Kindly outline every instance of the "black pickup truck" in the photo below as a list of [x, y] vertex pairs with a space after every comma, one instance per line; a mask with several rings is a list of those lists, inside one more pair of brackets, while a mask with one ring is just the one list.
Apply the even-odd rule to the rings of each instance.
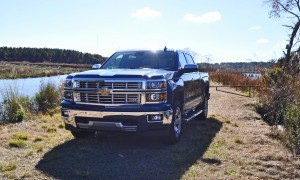
[[195, 63], [191, 55], [186, 52], [179, 50], [171, 50], [166, 48], [163, 50], [134, 50], [118, 51], [105, 61], [102, 66], [98, 65], [95, 69], [83, 72], [68, 75], [65, 82], [64, 93], [64, 98], [61, 103], [61, 112], [66, 128], [77, 138], [93, 135], [97, 131], [125, 131], [160, 135], [164, 135], [170, 143], [175, 143], [179, 141], [182, 133], [182, 123], [187, 122], [197, 116], [198, 120], [207, 118], [209, 93], [209, 78], [207, 73], [198, 72], [198, 67]]

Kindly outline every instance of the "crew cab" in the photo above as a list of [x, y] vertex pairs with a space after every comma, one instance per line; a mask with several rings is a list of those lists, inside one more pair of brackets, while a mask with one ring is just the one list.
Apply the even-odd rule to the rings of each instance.
[[189, 53], [179, 50], [174, 50], [165, 48], [162, 50], [126, 50], [116, 52], [101, 65], [97, 64], [92, 70], [71, 74], [66, 77], [64, 91], [64, 98], [61, 102], [61, 114], [65, 124], [65, 128], [71, 131], [74, 137], [79, 138], [92, 135], [97, 131], [116, 131], [146, 133], [165, 136], [169, 142], [174, 143], [178, 142], [182, 134], [182, 122], [188, 122], [196, 116], [198, 120], [207, 118], [209, 93], [209, 78], [208, 73], [198, 72], [198, 67]]

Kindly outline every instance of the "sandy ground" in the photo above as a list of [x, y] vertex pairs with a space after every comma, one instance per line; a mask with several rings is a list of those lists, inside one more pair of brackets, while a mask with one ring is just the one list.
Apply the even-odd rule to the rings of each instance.
[[[166, 144], [162, 137], [149, 137], [130, 134], [108, 133], [101, 133], [92, 138], [76, 140], [68, 132], [61, 128], [61, 121], [59, 117], [39, 120], [35, 122], [25, 122], [10, 125], [0, 126], [0, 179], [300, 179], [300, 162], [296, 159], [292, 159], [287, 150], [276, 139], [272, 138], [269, 127], [254, 110], [253, 104], [255, 100], [231, 89], [225, 88], [220, 91], [210, 88], [211, 98], [209, 102], [209, 116], [207, 120], [194, 119], [184, 126], [182, 139], [178, 144], [172, 145]], [[26, 146], [21, 148], [9, 147], [9, 141], [15, 138], [15, 132], [27, 134]]]

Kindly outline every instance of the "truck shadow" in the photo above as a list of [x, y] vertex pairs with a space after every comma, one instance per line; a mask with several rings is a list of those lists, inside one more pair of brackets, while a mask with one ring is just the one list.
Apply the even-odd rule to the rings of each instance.
[[179, 179], [192, 165], [198, 161], [211, 164], [221, 164], [221, 161], [217, 159], [208, 159], [202, 158], [204, 154], [216, 135], [222, 127], [222, 123], [216, 119], [212, 118], [205, 120], [199, 120], [195, 119], [184, 126], [184, 134], [180, 142], [174, 145], [166, 144], [163, 138], [159, 137], [148, 137], [129, 134], [107, 133], [100, 134], [93, 138], [83, 139], [77, 140], [73, 139], [57, 146], [45, 154], [36, 166], [36, 169], [41, 171], [52, 178], [65, 179]]

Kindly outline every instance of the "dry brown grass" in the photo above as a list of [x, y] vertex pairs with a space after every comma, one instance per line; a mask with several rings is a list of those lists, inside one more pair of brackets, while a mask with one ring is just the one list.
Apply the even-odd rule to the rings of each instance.
[[[245, 78], [242, 73], [238, 72], [222, 71], [217, 72], [215, 71], [211, 71], [210, 73], [209, 71], [210, 79], [213, 81], [217, 83], [219, 83], [223, 85], [238, 86], [244, 86], [242, 85], [251, 86], [257, 86], [259, 85], [261, 80], [259, 79], [257, 79], [253, 80], [249, 78]], [[245, 88], [241, 87], [236, 89], [243, 91], [248, 91], [248, 89], [246, 86]]]

